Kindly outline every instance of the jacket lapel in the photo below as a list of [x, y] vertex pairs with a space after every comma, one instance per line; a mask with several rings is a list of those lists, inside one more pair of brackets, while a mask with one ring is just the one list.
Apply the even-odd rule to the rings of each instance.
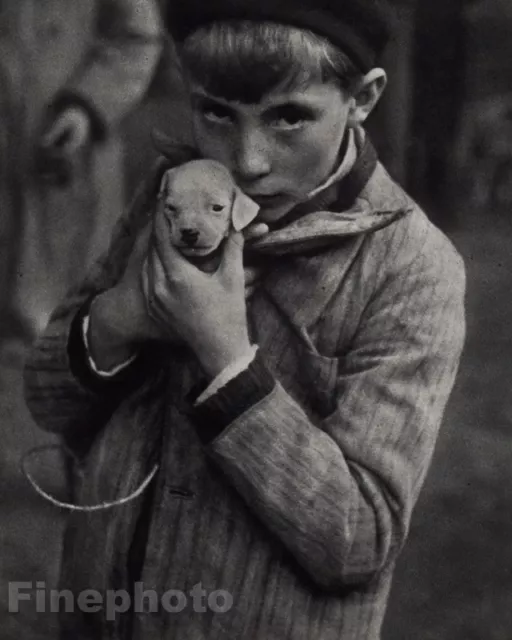
[[363, 240], [362, 236], [347, 239], [337, 244], [335, 249], [326, 250], [312, 255], [292, 255], [282, 259], [275, 268], [264, 277], [261, 284], [262, 289], [271, 299], [273, 303], [289, 321], [297, 331], [311, 326], [319, 319], [327, 305], [344, 279]]
[[366, 185], [348, 210], [340, 212], [332, 211], [318, 211], [307, 214], [283, 228], [272, 231], [250, 247], [250, 254], [259, 254], [262, 266], [270, 259], [270, 267], [261, 284], [264, 290], [272, 299], [274, 303], [297, 328], [312, 326], [318, 319], [344, 279], [363, 242], [369, 234], [377, 232], [400, 219], [411, 211], [412, 203], [402, 189], [393, 182], [382, 165], [378, 164]]

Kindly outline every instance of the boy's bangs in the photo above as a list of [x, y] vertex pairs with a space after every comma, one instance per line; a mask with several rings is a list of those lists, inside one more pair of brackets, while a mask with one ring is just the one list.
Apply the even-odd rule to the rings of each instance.
[[252, 104], [259, 102], [264, 95], [279, 87], [284, 91], [300, 88], [313, 81], [326, 81], [329, 75], [334, 76], [334, 71], [328, 74], [328, 50], [332, 46], [322, 38], [304, 30], [272, 23], [234, 22], [223, 22], [210, 25], [195, 32], [184, 43], [181, 55], [188, 76], [212, 95], [229, 100]]

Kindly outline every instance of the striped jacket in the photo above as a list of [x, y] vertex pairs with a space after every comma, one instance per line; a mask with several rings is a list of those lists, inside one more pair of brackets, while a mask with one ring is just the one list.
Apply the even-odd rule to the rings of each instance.
[[247, 307], [252, 341], [260, 346], [257, 358], [246, 370], [198, 408], [191, 403], [202, 377], [196, 361], [188, 349], [149, 344], [129, 368], [112, 381], [99, 380], [87, 369], [78, 324], [91, 296], [114, 285], [121, 274], [137, 233], [150, 213], [158, 172], [117, 227], [109, 253], [56, 311], [46, 333], [35, 346], [25, 368], [25, 389], [28, 405], [40, 426], [59, 434], [84, 455], [77, 499], [86, 504], [128, 496], [157, 461], [160, 470], [149, 489], [137, 500], [111, 510], [70, 514], [64, 544], [61, 587], [75, 591], [126, 589], [132, 599], [128, 612], [113, 616], [103, 606], [95, 613], [79, 611], [62, 616], [62, 638], [158, 640], [378, 640], [395, 562], [407, 536], [411, 515], [432, 455], [442, 415], [455, 378], [465, 334], [463, 265], [455, 249], [377, 162], [366, 143], [350, 175], [334, 187], [329, 208], [317, 202], [259, 241], [251, 253], [263, 268], [263, 276]]

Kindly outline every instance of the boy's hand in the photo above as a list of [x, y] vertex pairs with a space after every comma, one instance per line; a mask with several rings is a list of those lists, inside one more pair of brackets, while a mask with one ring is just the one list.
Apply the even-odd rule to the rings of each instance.
[[245, 240], [249, 242], [254, 241], [264, 236], [269, 232], [269, 226], [265, 223], [260, 222], [256, 222], [251, 224], [243, 230]]
[[125, 361], [137, 350], [138, 344], [148, 340], [161, 340], [166, 338], [148, 315], [141, 282], [142, 266], [147, 255], [148, 242], [151, 229], [149, 224], [141, 233], [136, 242], [122, 278], [116, 286], [98, 295], [91, 306], [90, 313], [89, 345], [93, 359], [100, 369], [108, 370]]
[[[100, 368], [108, 369], [128, 359], [136, 350], [140, 343], [150, 340], [158, 340], [172, 342], [182, 342], [168, 322], [163, 326], [155, 322], [148, 313], [146, 298], [142, 287], [143, 269], [148, 253], [149, 240], [152, 229], [149, 223], [138, 237], [121, 280], [115, 287], [99, 295], [95, 300], [90, 312], [90, 325], [89, 342], [93, 359]], [[268, 226], [262, 223], [256, 223], [244, 231], [249, 240], [257, 239], [268, 232]], [[252, 278], [246, 274], [246, 297], [248, 293]]]
[[113, 328], [118, 335], [120, 340], [130, 343], [138, 343], [154, 339], [164, 339], [164, 335], [158, 328], [148, 315], [145, 299], [142, 288], [142, 268], [147, 256], [151, 231], [151, 224], [141, 231], [137, 239], [123, 276], [116, 286], [102, 295], [103, 298], [108, 298], [112, 309]]
[[[261, 269], [257, 267], [245, 267], [245, 296], [247, 300], [255, 292], [256, 284], [261, 275]], [[269, 228], [267, 224], [259, 222], [257, 222], [250, 225], [243, 231], [245, 239], [248, 242], [254, 241], [263, 237], [269, 232]]]
[[251, 350], [248, 334], [244, 289], [245, 283], [242, 256], [244, 237], [239, 233], [232, 234], [226, 241], [222, 262], [216, 272], [211, 274], [202, 272], [184, 258], [171, 244], [169, 225], [165, 217], [157, 213], [143, 280], [144, 293], [148, 307], [149, 314], [164, 332], [169, 326], [188, 344], [195, 353], [207, 374], [214, 377], [229, 364]]

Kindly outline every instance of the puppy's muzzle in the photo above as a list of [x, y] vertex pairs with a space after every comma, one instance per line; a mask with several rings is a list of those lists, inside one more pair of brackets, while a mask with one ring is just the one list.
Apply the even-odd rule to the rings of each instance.
[[189, 246], [192, 247], [196, 245], [200, 235], [200, 232], [197, 230], [189, 228], [181, 229], [181, 238], [184, 243]]

